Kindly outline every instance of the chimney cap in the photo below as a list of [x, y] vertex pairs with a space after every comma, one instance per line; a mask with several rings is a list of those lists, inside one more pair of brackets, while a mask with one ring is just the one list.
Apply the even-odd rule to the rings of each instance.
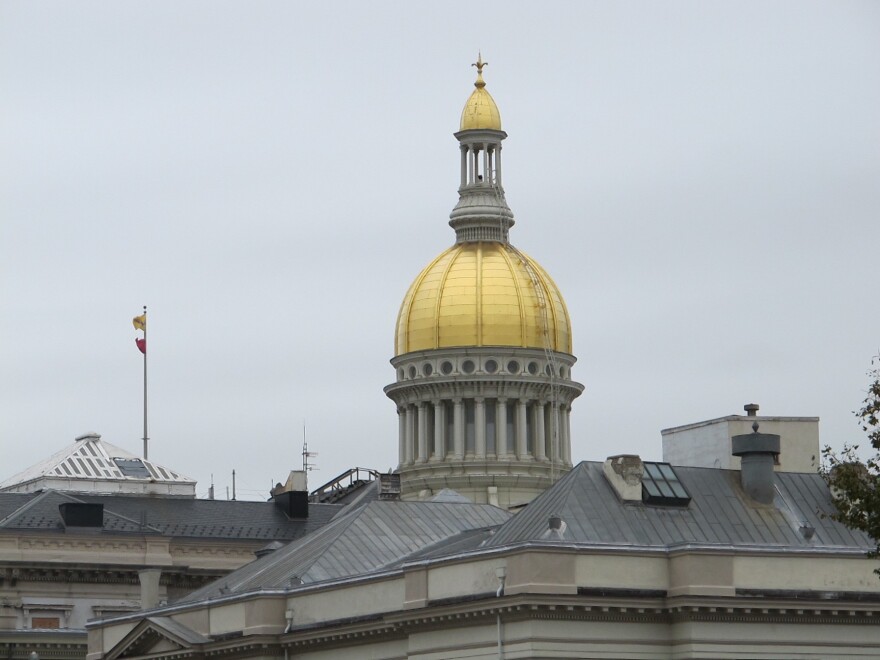
[[744, 405], [743, 409], [744, 409], [748, 416], [756, 416], [760, 408], [759, 404], [753, 403], [749, 403]]
[[756, 431], [748, 434], [733, 436], [732, 441], [732, 454], [736, 456], [742, 456], [748, 454], [780, 454], [780, 436], [775, 434], [760, 433]]

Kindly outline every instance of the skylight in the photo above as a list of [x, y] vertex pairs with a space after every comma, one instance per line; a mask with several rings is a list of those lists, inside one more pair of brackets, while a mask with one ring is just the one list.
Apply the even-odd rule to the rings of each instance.
[[687, 506], [691, 499], [669, 463], [644, 462], [644, 472], [642, 482], [642, 499], [644, 503], [649, 504], [672, 506]]
[[131, 459], [117, 458], [113, 458], [113, 460], [124, 476], [128, 477], [150, 479], [151, 475], [143, 463], [141, 459], [137, 458]]

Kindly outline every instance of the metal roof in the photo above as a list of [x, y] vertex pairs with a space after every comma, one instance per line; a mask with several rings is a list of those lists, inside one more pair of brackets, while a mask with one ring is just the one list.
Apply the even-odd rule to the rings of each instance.
[[828, 487], [819, 474], [780, 472], [776, 474], [776, 496], [773, 505], [762, 505], [750, 500], [739, 485], [740, 471], [675, 466], [674, 471], [692, 499], [687, 507], [655, 506], [638, 502], [621, 502], [604, 475], [602, 462], [581, 462], [550, 489], [544, 492], [515, 517], [500, 527], [483, 547], [495, 547], [547, 538], [548, 522], [551, 515], [558, 515], [565, 523], [565, 530], [557, 540], [580, 544], [599, 545], [610, 544], [639, 547], [668, 547], [686, 544], [754, 546], [806, 549], [847, 549], [867, 550], [875, 546], [866, 535], [849, 529], [827, 517], [834, 512]]
[[184, 598], [182, 602], [191, 602], [232, 593], [241, 593], [268, 588], [283, 588], [364, 574], [381, 569], [423, 548], [457, 535], [462, 531], [495, 526], [507, 520], [512, 514], [492, 506], [467, 503], [380, 501], [370, 502], [346, 512], [312, 534], [253, 562]]
[[332, 504], [310, 504], [308, 519], [291, 519], [271, 502], [236, 501], [123, 495], [77, 494], [49, 490], [42, 493], [0, 493], [0, 531], [11, 530], [57, 531], [63, 527], [58, 506], [65, 502], [99, 503], [104, 505], [104, 525], [100, 533], [125, 533], [154, 534], [182, 538], [202, 538], [287, 541], [299, 538], [323, 526], [345, 506]]

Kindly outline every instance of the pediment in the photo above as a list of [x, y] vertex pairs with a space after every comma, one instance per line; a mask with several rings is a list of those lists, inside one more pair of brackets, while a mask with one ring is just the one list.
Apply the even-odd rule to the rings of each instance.
[[150, 617], [143, 620], [106, 654], [106, 660], [111, 660], [159, 655], [173, 656], [179, 653], [188, 653], [207, 639], [199, 634], [166, 617]]

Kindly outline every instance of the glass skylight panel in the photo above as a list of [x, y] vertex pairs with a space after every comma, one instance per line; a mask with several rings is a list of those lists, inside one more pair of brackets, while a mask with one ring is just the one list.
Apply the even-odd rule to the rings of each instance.
[[689, 495], [669, 463], [644, 462], [645, 471], [642, 482], [643, 488], [642, 501], [649, 504], [672, 506], [687, 506], [691, 499]]
[[141, 460], [137, 458], [133, 459], [115, 458], [113, 460], [116, 464], [124, 476], [129, 477], [150, 479], [151, 475]]

